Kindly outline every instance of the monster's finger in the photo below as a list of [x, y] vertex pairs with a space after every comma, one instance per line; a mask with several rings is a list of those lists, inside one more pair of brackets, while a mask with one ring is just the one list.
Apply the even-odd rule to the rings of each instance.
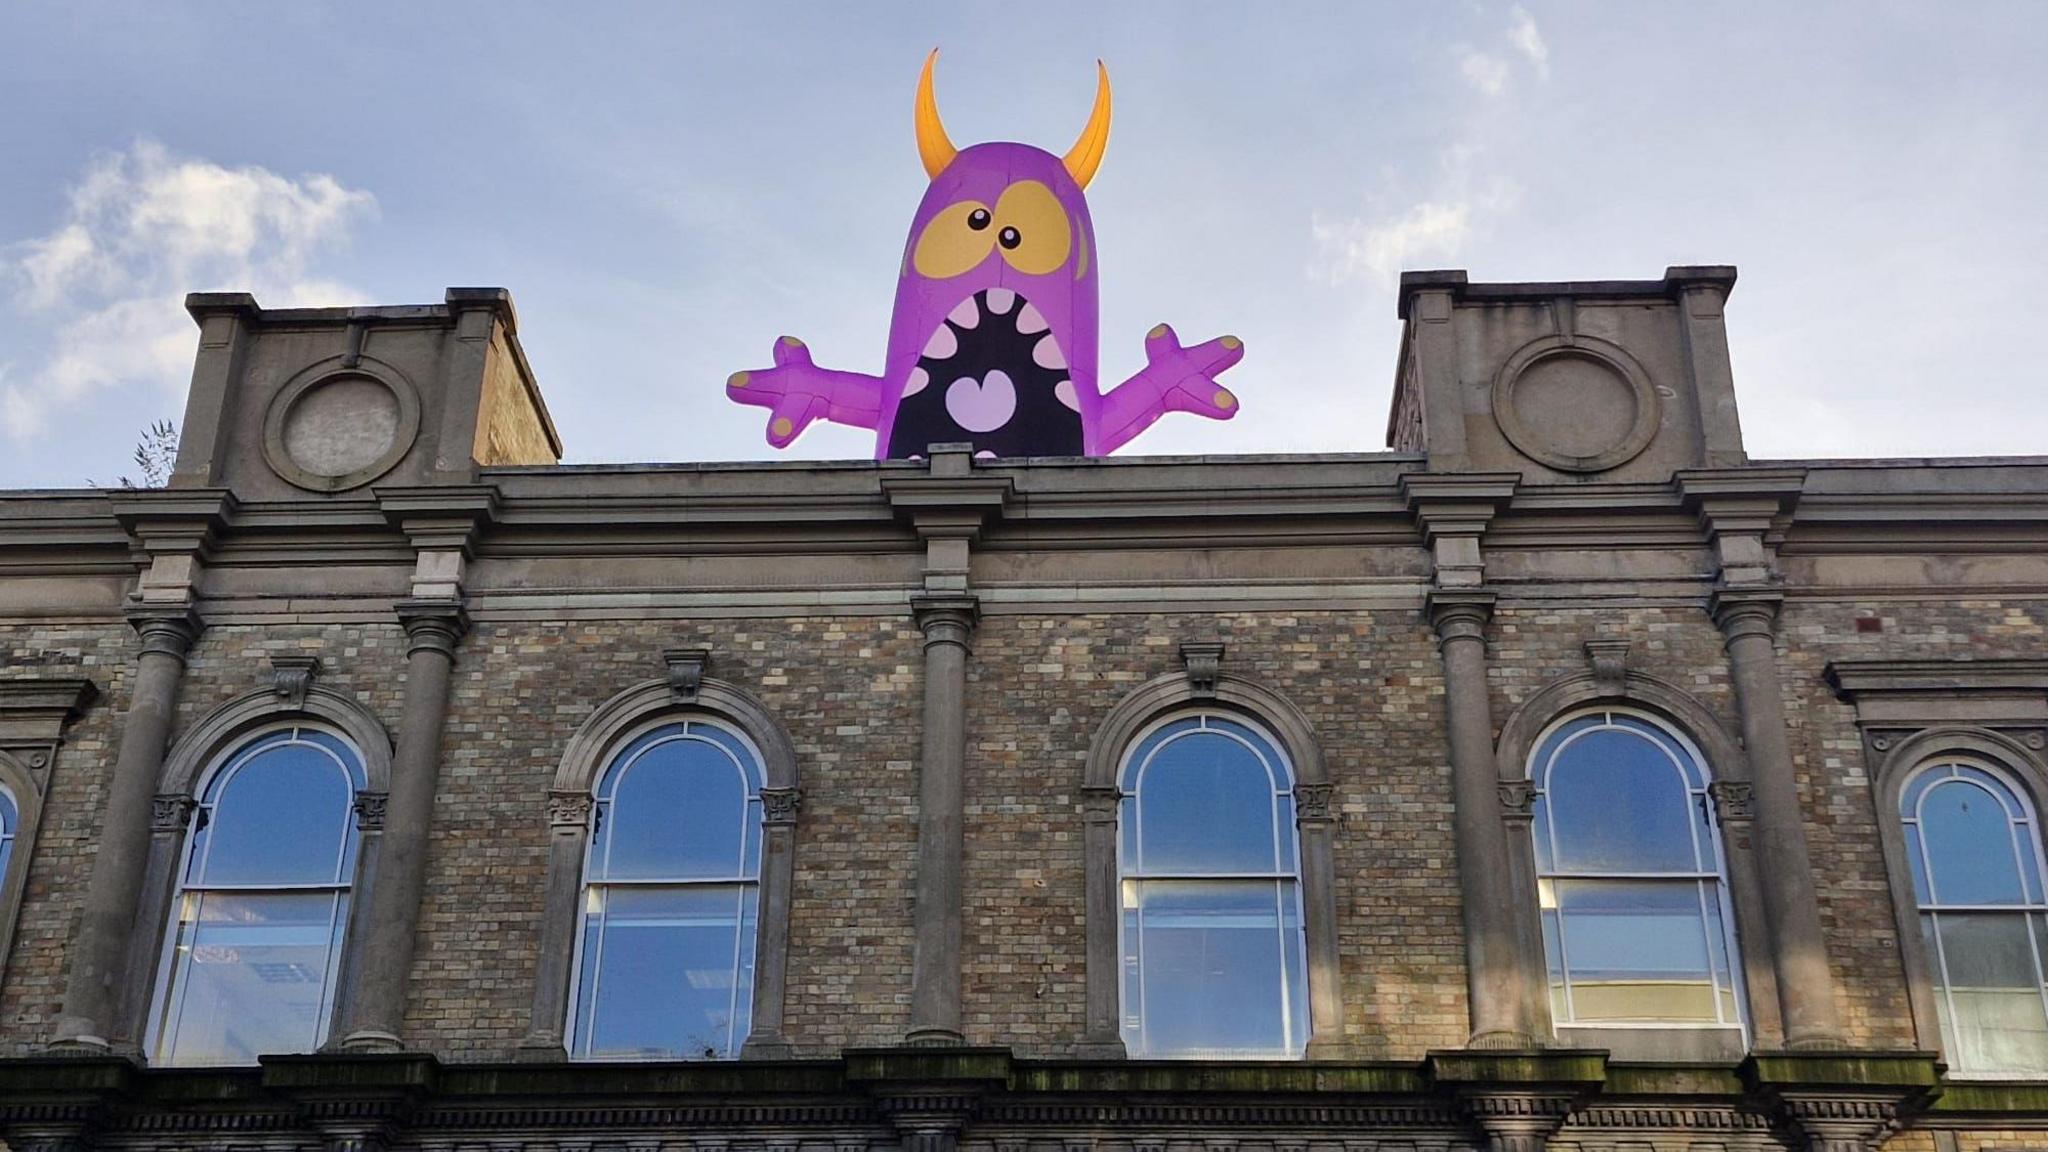
[[1244, 354], [1243, 342], [1234, 336], [1227, 335], [1204, 343], [1188, 350], [1189, 361], [1203, 374], [1212, 376], [1221, 373], [1241, 361]]
[[777, 367], [785, 367], [796, 365], [808, 367], [813, 364], [807, 347], [801, 340], [792, 336], [783, 336], [777, 340], [773, 350], [773, 358]]
[[1181, 350], [1181, 345], [1174, 330], [1167, 324], [1161, 323], [1149, 330], [1146, 336], [1146, 351], [1148, 360], [1157, 360]]
[[1214, 419], [1228, 420], [1235, 416], [1238, 408], [1238, 400], [1233, 393], [1204, 377], [1194, 375], [1170, 391], [1165, 398], [1165, 405], [1169, 410], [1189, 412]]
[[767, 433], [768, 443], [778, 449], [785, 447], [795, 440], [814, 419], [823, 414], [824, 403], [820, 398], [807, 394], [790, 394], [779, 398], [773, 406]]
[[737, 372], [728, 378], [726, 390], [729, 399], [738, 403], [756, 406], [766, 406], [775, 403], [782, 393], [781, 382], [782, 373], [770, 369]]

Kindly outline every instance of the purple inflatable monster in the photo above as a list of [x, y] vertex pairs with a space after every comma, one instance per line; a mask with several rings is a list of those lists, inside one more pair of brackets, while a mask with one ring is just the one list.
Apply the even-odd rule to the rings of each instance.
[[1122, 384], [1103, 392], [1097, 378], [1099, 265], [1084, 189], [1100, 164], [1109, 132], [1111, 97], [1106, 69], [1098, 65], [1098, 91], [1088, 126], [1064, 159], [1019, 143], [986, 143], [956, 151], [939, 120], [932, 82], [936, 50], [925, 61], [916, 99], [917, 141], [931, 183], [917, 211], [900, 269], [884, 373], [878, 376], [817, 367], [802, 341], [784, 335], [773, 347], [774, 367], [734, 374], [727, 395], [736, 402], [771, 408], [767, 439], [776, 448], [786, 447], [817, 418], [877, 431], [877, 459], [921, 457], [933, 443], [972, 442], [977, 456], [1104, 455], [1126, 444], [1167, 412], [1190, 412], [1216, 419], [1232, 418], [1238, 402], [1215, 378], [1243, 357], [1242, 343], [1231, 335], [1186, 348], [1164, 323], [1146, 334], [1146, 366]]

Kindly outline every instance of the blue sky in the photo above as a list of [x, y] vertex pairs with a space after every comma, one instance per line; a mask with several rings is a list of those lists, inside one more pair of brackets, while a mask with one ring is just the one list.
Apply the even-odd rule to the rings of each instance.
[[[939, 101], [955, 143], [1012, 138], [1063, 152], [1086, 120], [1095, 57], [1108, 62], [1118, 101], [1106, 162], [1089, 192], [1103, 267], [1102, 377], [1116, 382], [1141, 365], [1141, 333], [1163, 319], [1189, 338], [1237, 333], [1249, 352], [1226, 379], [1245, 406], [1230, 424], [1171, 416], [1131, 447], [1137, 453], [1380, 450], [1398, 334], [1392, 291], [1399, 268], [1467, 267], [1475, 280], [1654, 278], [1670, 263], [1735, 263], [1742, 273], [1728, 316], [1747, 443], [1758, 456], [2020, 454], [2048, 450], [2048, 370], [2039, 354], [2048, 276], [2048, 4], [1552, 4], [1529, 1], [1428, 4], [6, 5], [0, 17], [0, 486], [66, 486], [118, 477], [144, 424], [180, 415], [195, 333], [177, 305], [186, 290], [254, 290], [265, 305], [437, 302], [445, 285], [505, 285], [514, 293], [528, 350], [573, 462], [768, 458], [761, 413], [723, 400], [726, 375], [763, 364], [777, 334], [803, 336], [821, 365], [878, 369], [904, 232], [923, 187], [909, 112], [921, 57], [940, 46]], [[817, 424], [786, 456], [869, 456], [873, 434]]]

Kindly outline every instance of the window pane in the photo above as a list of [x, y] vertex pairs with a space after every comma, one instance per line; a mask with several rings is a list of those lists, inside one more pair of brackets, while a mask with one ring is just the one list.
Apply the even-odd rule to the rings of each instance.
[[612, 780], [607, 855], [598, 862], [597, 879], [682, 879], [751, 877], [755, 861], [743, 859], [744, 821], [749, 814], [749, 789], [741, 771], [721, 746], [689, 738], [670, 738], [651, 743]]
[[1276, 899], [1294, 900], [1292, 883], [1270, 881], [1152, 881], [1126, 885], [1137, 904], [1142, 994], [1142, 1025], [1138, 1047], [1146, 1056], [1281, 1054], [1297, 1051], [1305, 1036], [1288, 1037], [1287, 999], [1307, 994], [1298, 951], [1281, 948], [1282, 923]]
[[1950, 779], [1928, 790], [1921, 803], [1919, 820], [1928, 855], [1935, 898], [1943, 905], [2003, 904], [2025, 902], [2008, 814], [2000, 800], [1975, 783]]
[[1556, 826], [1556, 869], [1562, 871], [1695, 872], [1690, 792], [1679, 772], [1656, 745], [1629, 731], [1605, 729], [1587, 733], [1566, 747], [1550, 767], [1546, 786], [1551, 814]]
[[165, 1020], [157, 1060], [175, 1065], [254, 1064], [260, 1054], [314, 1051], [324, 1035], [336, 939], [346, 918], [347, 895], [338, 893], [213, 893], [187, 895], [176, 935], [172, 980], [165, 999]]
[[1948, 1056], [1958, 1068], [1974, 1072], [2037, 1072], [2048, 1065], [2048, 1014], [2044, 1014], [2041, 984], [2029, 938], [2026, 916], [1996, 913], [1944, 913], [1936, 917], [1949, 982], [1946, 1010], [1952, 1009], [1953, 1017], [1943, 1022], [1951, 1040]]
[[1610, 1020], [1716, 1021], [1717, 1014], [1697, 882], [1645, 881], [1558, 881], [1554, 884], [1560, 906], [1563, 957], [1570, 970], [1572, 1002], [1578, 1022]]
[[349, 880], [345, 867], [352, 858], [354, 780], [325, 748], [302, 742], [277, 742], [261, 749], [217, 780], [205, 842], [195, 854], [193, 883], [211, 886], [264, 885], [329, 885]]
[[1214, 731], [1193, 732], [1161, 747], [1139, 778], [1139, 867], [1147, 874], [1238, 872], [1270, 873], [1276, 869], [1274, 821], [1275, 780], [1253, 751], [1237, 740]]
[[741, 922], [751, 916], [752, 886], [722, 885], [681, 888], [613, 888], [604, 893], [605, 911], [593, 961], [586, 949], [585, 966], [595, 963], [599, 969], [586, 985], [590, 990], [589, 1034], [579, 1038], [578, 1051], [596, 1057], [709, 1058], [733, 1055], [746, 1034], [748, 1021], [735, 1012], [736, 978], [751, 982], [752, 971], [737, 971]]
[[7, 789], [0, 787], [0, 883], [4, 883], [19, 822], [19, 815], [15, 800]]

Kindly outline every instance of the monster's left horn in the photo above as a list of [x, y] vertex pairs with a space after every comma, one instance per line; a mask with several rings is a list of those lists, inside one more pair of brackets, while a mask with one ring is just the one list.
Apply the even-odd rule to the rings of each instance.
[[952, 161], [958, 152], [947, 135], [938, 112], [933, 84], [934, 65], [939, 51], [935, 47], [928, 56], [923, 68], [917, 91], [915, 106], [915, 122], [918, 148], [923, 165], [929, 178], [936, 178]]
[[1098, 88], [1089, 120], [1079, 138], [1063, 159], [1065, 167], [1076, 182], [1085, 189], [1094, 176], [1103, 158], [1110, 129], [1111, 115], [1111, 89], [1105, 65], [1098, 59]]

